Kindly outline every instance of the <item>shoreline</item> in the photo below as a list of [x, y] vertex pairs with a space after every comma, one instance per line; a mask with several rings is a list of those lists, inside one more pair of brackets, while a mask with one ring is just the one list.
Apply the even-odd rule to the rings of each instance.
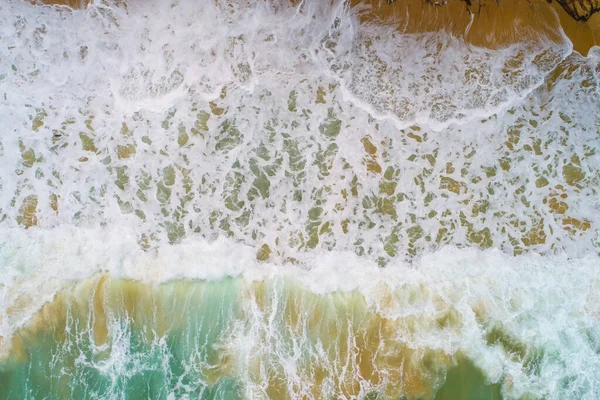
[[[573, 49], [585, 57], [591, 47], [600, 45], [600, 4], [590, 0], [582, 4], [568, 1], [520, 0], [509, 0], [501, 2], [486, 0], [405, 0], [401, 2], [393, 0], [350, 0], [351, 7], [358, 13], [362, 24], [375, 22], [395, 26], [404, 33], [419, 33], [444, 30], [458, 37], [462, 37], [467, 43], [488, 48], [500, 48], [512, 43], [528, 39], [541, 39], [546, 38], [559, 42], [563, 40], [563, 32], [573, 44]], [[31, 0], [34, 4], [57, 5], [78, 9], [86, 8], [91, 2], [86, 0]]]

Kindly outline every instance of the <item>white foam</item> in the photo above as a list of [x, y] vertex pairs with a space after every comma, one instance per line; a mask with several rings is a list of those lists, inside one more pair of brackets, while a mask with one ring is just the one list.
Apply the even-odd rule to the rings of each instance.
[[[558, 249], [576, 257], [594, 249], [594, 228], [568, 235], [561, 219], [567, 217], [597, 225], [598, 204], [594, 202], [597, 158], [584, 156], [595, 143], [596, 114], [585, 109], [600, 109], [596, 87], [582, 88], [594, 61], [573, 55], [562, 62], [570, 47], [543, 42], [516, 44], [499, 51], [476, 48], [440, 32], [420, 35], [400, 35], [378, 27], [358, 25], [354, 16], [339, 3], [331, 8], [310, 0], [295, 9], [258, 2], [224, 12], [225, 3], [198, 5], [183, 2], [173, 7], [162, 2], [132, 3], [128, 9], [94, 3], [85, 11], [61, 12], [17, 2], [3, 5], [2, 42], [2, 72], [6, 105], [0, 113], [14, 131], [1, 139], [0, 205], [6, 226], [17, 226], [20, 206], [30, 194], [38, 196], [37, 221], [41, 227], [119, 222], [151, 238], [152, 245], [183, 238], [199, 230], [206, 240], [225, 234], [252, 246], [268, 243], [283, 259], [300, 257], [308, 247], [368, 253], [373, 258], [391, 258], [383, 249], [394, 228], [398, 237], [395, 251], [406, 258], [410, 241], [408, 229], [417, 223], [424, 231], [414, 244], [418, 252], [435, 250], [434, 240], [441, 230], [454, 226], [448, 244], [471, 245], [460, 210], [476, 230], [489, 229], [494, 246], [511, 253], [524, 236], [543, 219], [547, 242], [536, 246], [537, 252]], [[382, 173], [388, 166], [397, 170], [395, 194], [386, 197], [394, 204], [396, 215], [373, 213], [364, 200], [379, 195], [382, 178], [366, 172], [362, 138], [371, 137]], [[562, 167], [577, 153], [587, 178], [580, 190], [565, 185]], [[564, 185], [570, 209], [564, 217], [541, 203], [558, 183]], [[548, 90], [539, 84], [556, 64], [577, 70]], [[455, 196], [440, 188], [442, 174], [466, 185], [467, 192]], [[520, 131], [520, 143], [511, 152], [501, 146], [514, 129]], [[319, 129], [327, 121], [340, 124], [338, 137], [325, 137]], [[411, 111], [404, 117], [389, 109], [408, 95]], [[331, 231], [309, 245], [310, 230], [319, 229], [328, 221]], [[268, 199], [254, 187], [257, 177], [269, 178]], [[420, 144], [405, 137], [415, 123], [420, 123]], [[434, 115], [440, 100], [454, 114], [439, 118]], [[491, 208], [477, 216], [472, 210], [474, 202], [487, 202]], [[119, 160], [120, 148], [134, 145], [136, 154]], [[176, 173], [172, 185], [163, 183], [166, 166]], [[542, 140], [542, 155], [523, 149]], [[511, 171], [501, 171], [498, 160], [510, 157]], [[51, 194], [58, 196], [58, 215], [47, 200]], [[317, 222], [311, 222], [310, 209], [323, 208]], [[531, 205], [527, 206], [512, 193], [521, 189]], [[204, 129], [197, 116], [199, 110], [210, 116]], [[290, 91], [295, 90], [296, 111], [289, 111]], [[544, 190], [535, 187], [540, 175], [550, 182]], [[187, 134], [187, 145], [177, 144], [182, 128]], [[31, 167], [23, 162], [24, 153], [36, 157]], [[237, 132], [233, 143], [222, 142], [225, 135]], [[487, 167], [498, 170], [496, 177], [485, 176]], [[215, 115], [209, 100], [223, 111]], [[321, 103], [314, 103], [319, 90], [323, 90]], [[454, 166], [454, 174], [445, 171], [448, 162]], [[80, 134], [94, 141], [91, 148]], [[347, 218], [346, 234], [340, 225]], [[443, 73], [441, 84], [432, 83]], [[237, 206], [227, 205], [235, 196]], [[360, 227], [374, 223], [369, 231]], [[355, 190], [356, 196], [341, 196]]]
[[[149, 283], [160, 283], [176, 279], [217, 280], [227, 277], [242, 277], [248, 280], [262, 280], [277, 276], [288, 276], [298, 280], [316, 293], [344, 292], [356, 290], [367, 293], [385, 284], [395, 287], [420, 283], [431, 285], [463, 285], [478, 281], [489, 285], [476, 290], [488, 290], [497, 283], [497, 290], [516, 290], [535, 291], [544, 288], [576, 294], [578, 286], [593, 285], [600, 273], [600, 261], [593, 255], [573, 259], [562, 256], [546, 257], [535, 255], [508, 257], [499, 250], [482, 251], [472, 248], [462, 249], [447, 247], [425, 255], [413, 263], [395, 262], [382, 269], [373, 261], [349, 252], [309, 253], [301, 267], [257, 261], [255, 248], [220, 237], [210, 243], [198, 236], [187, 238], [180, 244], [161, 247], [158, 251], [142, 252], [137, 243], [135, 233], [123, 226], [99, 229], [84, 229], [71, 226], [63, 226], [55, 229], [4, 229], [0, 230], [0, 254], [3, 289], [13, 292], [36, 290], [49, 283], [53, 289], [93, 276], [102, 272], [114, 277], [138, 280]], [[48, 292], [42, 289], [39, 294]], [[553, 301], [553, 295], [547, 299]]]
[[[518, 240], [542, 218], [549, 240], [537, 250], [547, 251], [557, 244], [571, 256], [590, 252], [594, 238], [588, 229], [579, 241], [564, 233], [560, 216], [539, 205], [545, 194], [534, 186], [542, 169], [551, 186], [562, 183], [561, 164], [569, 162], [570, 154], [582, 154], [594, 141], [595, 114], [582, 111], [579, 103], [600, 109], [596, 95], [582, 91], [578, 98], [565, 99], [586, 77], [586, 61], [572, 56], [567, 63], [578, 66], [578, 75], [552, 89], [544, 102], [534, 90], [570, 49], [542, 42], [518, 44], [497, 52], [469, 46], [445, 34], [399, 35], [387, 41], [385, 28], [359, 25], [341, 3], [331, 9], [317, 2], [305, 2], [295, 10], [258, 3], [224, 12], [225, 3], [200, 6], [186, 3], [172, 7], [160, 2], [133, 4], [127, 9], [94, 4], [85, 11], [61, 12], [17, 2], [3, 6], [2, 58], [14, 60], [15, 72], [8, 63], [2, 64], [7, 105], [1, 112], [15, 132], [2, 139], [2, 187], [0, 207], [7, 216], [3, 224], [16, 225], [20, 205], [31, 193], [38, 196], [37, 223], [43, 227], [117, 221], [164, 242], [176, 213], [184, 215], [176, 227], [186, 236], [200, 229], [205, 239], [224, 234], [221, 224], [210, 221], [213, 214], [228, 222], [229, 234], [248, 244], [262, 244], [253, 232], [260, 231], [263, 239], [285, 256], [297, 257], [307, 245], [288, 245], [311, 224], [308, 210], [325, 201], [319, 224], [330, 221], [333, 237], [320, 239], [317, 247], [353, 252], [358, 241], [373, 258], [386, 257], [382, 244], [398, 221], [404, 224], [399, 228], [399, 253], [406, 251], [413, 212], [424, 231], [416, 245], [420, 250], [435, 248], [423, 238], [434, 238], [443, 227], [460, 224], [458, 212], [444, 219], [426, 217], [434, 210], [440, 213], [444, 203], [457, 212], [467, 194], [445, 200], [439, 177], [449, 161], [461, 173], [449, 176], [465, 183], [475, 200], [490, 202], [497, 213], [468, 217], [477, 229], [489, 228], [495, 246], [512, 252], [509, 234]], [[397, 222], [385, 215], [370, 215], [363, 199], [378, 193], [379, 180], [365, 172], [361, 138], [369, 135], [377, 146], [380, 168], [393, 167], [399, 173], [397, 192], [404, 191], [408, 203], [396, 202]], [[516, 125], [521, 132], [521, 143], [554, 138], [542, 155], [555, 154], [550, 161], [519, 150], [510, 155], [513, 168], [499, 179], [481, 179], [482, 170], [507, 153], [499, 148]], [[570, 217], [595, 223], [598, 205], [592, 203], [596, 160], [588, 158], [580, 160], [589, 180], [582, 190], [569, 190]], [[214, 101], [224, 110], [222, 115], [211, 114], [204, 137], [192, 135], [198, 110], [212, 112], [207, 101]], [[411, 116], [402, 117], [394, 110], [391, 123], [372, 121], [411, 92]], [[269, 176], [269, 199], [250, 195], [256, 175], [249, 172], [252, 163]], [[175, 179], [166, 202], [157, 198], [165, 167], [174, 166]], [[321, 136], [319, 127], [332, 113], [340, 120], [340, 135], [333, 139]], [[225, 151], [219, 149], [224, 123], [234, 123], [240, 135]], [[429, 138], [420, 144], [407, 141], [405, 128], [417, 122]], [[436, 100], [454, 107], [453, 115], [435, 119]], [[523, 186], [532, 207], [524, 207], [511, 193]], [[291, 171], [289, 146], [297, 148], [301, 171]], [[119, 146], [136, 145], [136, 155], [118, 160]], [[353, 176], [358, 177], [357, 196], [342, 199], [341, 191], [349, 192]], [[233, 210], [225, 203], [233, 190], [244, 204]], [[25, 168], [20, 153], [32, 149], [37, 161]], [[452, 236], [451, 244], [468, 245], [466, 231]], [[522, 123], [532, 111], [539, 115], [536, 129]], [[359, 228], [367, 217], [379, 223], [370, 233]], [[297, 112], [287, 110], [291, 89], [296, 91]], [[46, 199], [52, 194], [58, 195], [59, 213], [55, 213]], [[182, 128], [190, 138], [183, 148], [176, 143]], [[86, 149], [81, 133], [94, 140], [95, 152]], [[558, 128], [573, 131], [559, 146]], [[318, 88], [324, 89], [324, 104], [314, 104]], [[428, 165], [427, 155], [437, 154], [436, 166]], [[342, 219], [349, 219], [347, 234], [341, 234]], [[564, 123], [557, 114], [564, 113], [575, 123]], [[292, 198], [298, 189], [304, 196], [302, 203]], [[477, 149], [476, 159], [466, 158], [470, 148]], [[427, 195], [435, 195], [432, 204], [423, 206]], [[397, 143], [392, 150], [375, 142]], [[374, 70], [389, 63], [383, 76]], [[533, 166], [537, 176], [521, 174]], [[146, 219], [141, 221], [132, 211], [142, 212]], [[181, 167], [189, 171], [185, 185]], [[431, 83], [444, 73], [441, 85]], [[464, 81], [465, 71], [477, 75]], [[130, 132], [119, 134], [125, 122]], [[343, 205], [344, 211], [333, 210], [336, 203]], [[512, 227], [515, 218], [525, 226]], [[268, 141], [267, 126], [275, 133]], [[237, 218], [249, 218], [245, 226]], [[414, 182], [423, 179], [424, 189]], [[492, 184], [497, 194], [488, 194]]]

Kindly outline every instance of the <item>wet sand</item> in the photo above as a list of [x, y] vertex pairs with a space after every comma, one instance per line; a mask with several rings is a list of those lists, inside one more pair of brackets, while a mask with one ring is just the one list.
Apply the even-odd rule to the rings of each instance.
[[465, 39], [469, 43], [490, 48], [499, 48], [518, 41], [547, 37], [555, 41], [561, 41], [560, 26], [572, 42], [575, 50], [586, 56], [590, 47], [600, 44], [600, 13], [593, 14], [586, 22], [576, 21], [557, 2], [513, 0], [500, 2], [485, 0], [470, 0], [466, 2], [462, 0], [415, 0], [397, 1], [389, 5], [383, 0], [352, 1], [355, 6], [367, 6], [361, 13], [362, 21], [376, 21], [386, 24], [396, 25], [400, 31], [407, 33], [444, 30]]

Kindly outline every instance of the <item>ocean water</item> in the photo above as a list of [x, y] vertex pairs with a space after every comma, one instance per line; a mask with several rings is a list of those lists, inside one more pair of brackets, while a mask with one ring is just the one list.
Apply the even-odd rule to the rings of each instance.
[[0, 399], [594, 399], [600, 397], [600, 49], [592, 48], [586, 58], [577, 53], [557, 22], [554, 35], [533, 35], [497, 48], [478, 47], [443, 30], [408, 34], [394, 27], [358, 19], [358, 9], [340, 1], [132, 1], [127, 3], [97, 0], [81, 11], [0, 0]]

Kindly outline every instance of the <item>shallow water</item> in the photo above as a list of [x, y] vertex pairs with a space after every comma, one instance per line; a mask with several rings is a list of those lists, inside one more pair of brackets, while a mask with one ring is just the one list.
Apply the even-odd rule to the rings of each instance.
[[600, 395], [599, 211], [600, 51], [593, 47], [586, 58], [577, 53], [557, 22], [531, 26], [536, 33], [490, 46], [440, 30], [403, 31], [365, 16], [365, 8], [309, 0], [291, 5], [285, 2], [192, 2], [96, 3], [76, 12], [14, 1], [0, 2], [0, 116], [5, 123], [0, 140], [1, 398], [482, 398], [594, 398]]

